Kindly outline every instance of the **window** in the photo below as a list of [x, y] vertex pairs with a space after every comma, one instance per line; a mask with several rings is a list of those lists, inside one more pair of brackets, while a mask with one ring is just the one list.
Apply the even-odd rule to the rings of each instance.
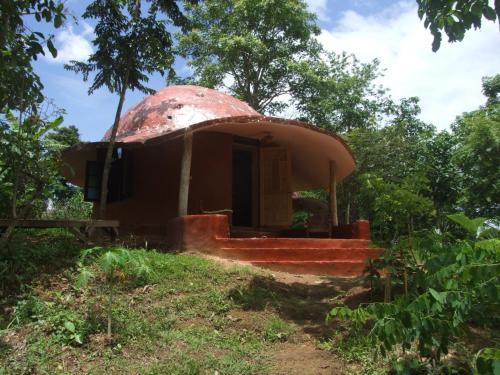
[[[132, 195], [132, 160], [131, 155], [120, 148], [114, 152], [108, 182], [108, 202], [112, 202], [124, 200]], [[87, 201], [98, 202], [100, 198], [101, 187], [104, 162], [100, 161], [87, 161], [86, 170], [86, 178], [84, 190], [84, 199]]]
[[102, 177], [103, 163], [96, 161], [87, 161], [86, 170], [86, 180], [84, 190], [84, 197], [85, 201], [99, 201], [100, 199], [101, 185]]

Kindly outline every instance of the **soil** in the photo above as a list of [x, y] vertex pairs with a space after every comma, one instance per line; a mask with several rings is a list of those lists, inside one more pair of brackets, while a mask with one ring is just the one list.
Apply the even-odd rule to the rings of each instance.
[[284, 343], [278, 347], [273, 355], [273, 361], [272, 374], [277, 375], [302, 375], [306, 374], [315, 375], [324, 375], [343, 374], [343, 369], [333, 354], [327, 351], [318, 349], [310, 342], [300, 344]]
[[[339, 375], [356, 372], [355, 365], [346, 365], [335, 354], [332, 350], [318, 349], [318, 340], [331, 338], [333, 334], [339, 327], [325, 323], [325, 317], [341, 298], [347, 306], [354, 307], [375, 297], [370, 295], [370, 288], [362, 283], [360, 278], [339, 278], [311, 275], [292, 274], [284, 272], [266, 270], [252, 266], [248, 263], [225, 259], [198, 253], [192, 253], [198, 256], [203, 256], [219, 263], [223, 267], [233, 267], [238, 265], [251, 267], [256, 274], [252, 282], [282, 295], [290, 297], [279, 307], [280, 314], [284, 320], [292, 321], [295, 325], [297, 330], [286, 342], [273, 346], [270, 353], [271, 361], [270, 375]], [[231, 316], [238, 321], [241, 328], [249, 329], [256, 328], [263, 319], [258, 319], [265, 311], [238, 310], [231, 312]]]

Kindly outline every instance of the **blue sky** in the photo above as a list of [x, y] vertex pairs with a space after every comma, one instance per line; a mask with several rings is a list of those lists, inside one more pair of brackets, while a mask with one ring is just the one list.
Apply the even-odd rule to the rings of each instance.
[[[447, 128], [457, 115], [476, 108], [484, 102], [481, 92], [481, 77], [500, 73], [500, 35], [498, 24], [485, 22], [481, 30], [469, 32], [462, 43], [444, 44], [436, 54], [431, 51], [432, 36], [423, 26], [417, 15], [415, 1], [409, 0], [396, 1], [380, 0], [307, 0], [310, 9], [316, 13], [322, 30], [319, 39], [326, 49], [339, 53], [343, 51], [353, 53], [362, 61], [368, 62], [375, 58], [380, 60], [384, 73], [378, 82], [390, 89], [392, 96], [397, 99], [410, 96], [421, 97], [422, 119], [442, 129]], [[81, 76], [63, 69], [63, 64], [68, 61], [85, 59], [92, 51], [93, 25], [80, 19], [77, 24], [70, 18], [63, 28], [56, 31], [56, 45], [59, 51], [58, 59], [40, 58], [34, 65], [45, 86], [45, 94], [66, 111], [65, 125], [77, 125], [84, 140], [89, 141], [99, 140], [112, 123], [118, 97], [109, 93], [106, 89], [101, 89], [90, 96], [86, 93], [90, 84], [82, 81]], [[67, 5], [72, 15], [79, 18], [89, 1], [67, 0]], [[141, 99], [145, 94], [128, 91], [124, 108], [124, 112]], [[150, 79], [149, 87], [156, 89], [164, 88], [165, 82], [158, 74]], [[182, 76], [188, 72], [183, 62], [179, 60], [176, 64], [177, 73]]]

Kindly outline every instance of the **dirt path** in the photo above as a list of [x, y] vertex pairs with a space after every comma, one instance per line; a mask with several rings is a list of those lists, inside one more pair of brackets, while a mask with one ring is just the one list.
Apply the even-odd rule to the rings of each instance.
[[[275, 306], [281, 318], [293, 324], [296, 329], [294, 333], [287, 341], [273, 347], [270, 353], [271, 375], [323, 375], [356, 373], [356, 365], [345, 363], [335, 355], [334, 350], [328, 350], [320, 347], [319, 343], [332, 337], [338, 328], [325, 322], [326, 315], [339, 300], [343, 300], [346, 304], [353, 307], [370, 300], [370, 289], [362, 284], [362, 280], [353, 278], [336, 278], [311, 275], [299, 275], [282, 272], [264, 270], [245, 263], [207, 256], [224, 267], [232, 267], [240, 265], [251, 267], [256, 276], [251, 281], [252, 286], [256, 289], [260, 288], [272, 291], [279, 302]], [[250, 326], [260, 319], [255, 306], [249, 306], [248, 310], [236, 314], [246, 325]], [[263, 306], [269, 301], [261, 301]]]

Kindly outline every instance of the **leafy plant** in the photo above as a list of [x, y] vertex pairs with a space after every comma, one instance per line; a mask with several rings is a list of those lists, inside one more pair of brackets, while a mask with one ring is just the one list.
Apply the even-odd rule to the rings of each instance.
[[491, 8], [489, 0], [417, 0], [419, 18], [424, 20], [424, 26], [429, 29], [433, 37], [432, 49], [435, 53], [440, 47], [442, 36], [442, 31], [444, 31], [448, 37], [450, 42], [462, 41], [466, 32], [473, 27], [476, 29], [481, 27], [483, 17], [487, 20], [495, 22], [498, 16], [500, 19], [500, 5], [498, 1], [495, 1], [495, 6]]
[[486, 375], [496, 375], [500, 373], [500, 350], [493, 348], [485, 348], [478, 353], [476, 359], [476, 369], [475, 374]]
[[498, 226], [489, 226], [485, 219], [470, 219], [461, 213], [449, 217], [467, 231], [470, 236], [466, 239], [451, 239], [445, 235], [434, 236], [434, 242], [428, 243], [428, 248], [415, 248], [418, 255], [409, 280], [409, 288], [407, 294], [397, 296], [392, 303], [374, 303], [354, 309], [343, 307], [337, 307], [331, 310], [326, 319], [338, 318], [351, 320], [359, 326], [371, 321], [372, 327], [368, 335], [383, 356], [400, 346], [404, 354], [416, 348], [419, 358], [434, 367], [439, 365], [443, 354], [447, 354], [451, 342], [466, 333], [470, 322], [484, 326], [496, 323], [494, 311], [498, 311], [500, 295], [500, 244]]
[[99, 247], [95, 247], [84, 251], [81, 256], [80, 263], [80, 273], [76, 283], [77, 287], [81, 287], [87, 284], [93, 278], [97, 276], [93, 268], [84, 265], [90, 260], [96, 265], [97, 271], [103, 278], [107, 295], [107, 334], [108, 342], [112, 341], [112, 328], [113, 298], [118, 288], [124, 286], [128, 279], [139, 280], [143, 279], [152, 273], [144, 251], [138, 250], [134, 251], [122, 248], [103, 249]]
[[295, 211], [293, 214], [292, 223], [292, 227], [298, 229], [302, 229], [306, 227], [309, 219], [310, 218], [310, 214], [308, 212], [304, 211]]
[[0, 195], [3, 199], [0, 205], [0, 216], [9, 217], [13, 219], [6, 231], [2, 235], [0, 242], [0, 247], [7, 243], [16, 224], [16, 219], [24, 219], [31, 213], [38, 204], [44, 204], [45, 200], [51, 193], [52, 184], [59, 178], [60, 157], [50, 153], [45, 137], [49, 132], [57, 128], [63, 121], [60, 110], [55, 109], [53, 113], [39, 114], [33, 111], [29, 115], [16, 117], [13, 113], [7, 112], [4, 119], [0, 116]]
[[72, 61], [64, 68], [82, 74], [84, 82], [92, 76], [93, 82], [89, 89], [89, 94], [104, 86], [111, 92], [119, 94], [119, 101], [117, 106], [113, 125], [106, 135], [108, 143], [103, 166], [99, 211], [99, 217], [104, 218], [106, 210], [108, 191], [108, 181], [111, 167], [112, 157], [125, 96], [128, 90], [137, 90], [150, 94], [155, 91], [145, 86], [149, 79], [147, 75], [157, 72], [162, 75], [167, 71], [169, 80], [174, 77], [173, 65], [174, 61], [174, 55], [171, 47], [173, 43], [167, 24], [171, 23], [185, 30], [188, 26], [187, 20], [183, 15], [181, 6], [177, 0], [149, 0], [145, 4], [140, 0], [95, 0], [88, 5], [82, 17], [96, 21], [94, 45], [97, 50], [85, 61]]
[[31, 294], [18, 302], [15, 311], [13, 323], [17, 325], [29, 322], [33, 322], [52, 335], [57, 341], [65, 344], [82, 345], [90, 330], [90, 326], [78, 312], [69, 309], [60, 304], [58, 300], [52, 301], [43, 301], [38, 297]]
[[291, 334], [292, 333], [292, 329], [288, 323], [283, 320], [278, 318], [274, 318], [269, 321], [266, 328], [265, 333], [265, 337], [266, 341], [274, 342], [279, 341], [286, 341]]

